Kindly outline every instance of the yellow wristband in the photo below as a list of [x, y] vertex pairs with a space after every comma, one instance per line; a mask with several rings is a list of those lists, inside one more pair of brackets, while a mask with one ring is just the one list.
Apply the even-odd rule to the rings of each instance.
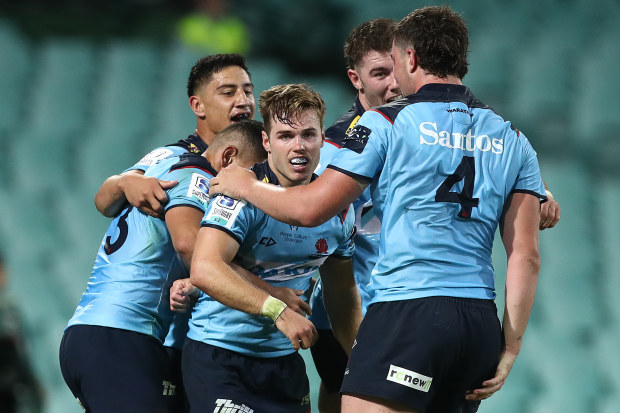
[[272, 296], [268, 296], [268, 297], [264, 302], [260, 312], [260, 314], [271, 319], [275, 323], [278, 318], [287, 306], [284, 302]]

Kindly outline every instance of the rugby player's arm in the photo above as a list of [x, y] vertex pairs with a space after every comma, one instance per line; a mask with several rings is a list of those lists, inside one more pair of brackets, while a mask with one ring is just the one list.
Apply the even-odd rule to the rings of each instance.
[[[230, 235], [219, 229], [207, 227], [202, 227], [198, 233], [190, 273], [190, 280], [193, 285], [199, 288], [214, 299], [227, 306], [254, 315], [263, 315], [263, 307], [268, 298], [274, 299], [268, 293], [258, 288], [247, 281], [234, 270], [231, 264], [239, 248], [238, 242]], [[287, 305], [274, 321], [276, 327], [290, 339], [294, 349], [308, 348], [317, 340], [317, 331], [308, 319], [292, 310]]]
[[475, 390], [466, 397], [472, 400], [480, 400], [490, 396], [502, 387], [520, 351], [523, 338], [529, 319], [536, 291], [540, 266], [539, 242], [538, 237], [540, 213], [540, 200], [535, 196], [524, 193], [515, 193], [507, 200], [507, 205], [500, 229], [507, 256], [507, 265], [504, 314], [502, 324], [504, 333], [505, 345], [501, 354], [495, 377], [482, 383], [482, 388]]
[[362, 320], [361, 299], [359, 293], [353, 274], [352, 260], [330, 256], [326, 260], [319, 269], [323, 285], [323, 298], [325, 307], [335, 336], [343, 347], [348, 355], [351, 351], [359, 326]]
[[164, 208], [168, 198], [165, 190], [171, 188], [176, 185], [177, 181], [165, 181], [152, 177], [144, 176], [144, 171], [140, 170], [131, 170], [118, 175], [114, 175], [106, 179], [95, 195], [94, 202], [97, 209], [101, 214], [107, 217], [115, 217], [123, 208], [127, 202], [138, 208], [147, 214], [156, 217], [162, 217]]
[[340, 212], [361, 195], [363, 191], [369, 182], [354, 178], [336, 170], [328, 168], [315, 180], [309, 184], [286, 188], [258, 181], [254, 173], [235, 165], [230, 165], [220, 171], [217, 176], [210, 181], [211, 191], [215, 193], [221, 193], [234, 198], [244, 199], [275, 219], [293, 225], [308, 227], [314, 227], [323, 223]]
[[173, 206], [166, 211], [165, 216], [165, 221], [175, 250], [182, 260], [185, 267], [189, 269], [192, 261], [192, 257], [197, 236], [204, 213], [201, 209], [188, 206]]

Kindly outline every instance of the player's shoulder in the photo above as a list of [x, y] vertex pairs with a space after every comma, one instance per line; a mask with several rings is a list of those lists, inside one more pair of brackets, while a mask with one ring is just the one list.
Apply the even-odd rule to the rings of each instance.
[[213, 167], [206, 158], [200, 155], [192, 153], [187, 153], [171, 159], [169, 168], [169, 172], [181, 170], [197, 170], [202, 171], [206, 173], [212, 177], [218, 174]]
[[166, 145], [167, 149], [180, 148], [185, 152], [197, 154], [201, 154], [206, 150], [208, 146], [200, 137], [200, 136], [195, 133], [188, 136], [187, 138], [181, 139], [176, 142]]
[[356, 125], [361, 116], [365, 111], [358, 97], [351, 108], [351, 109], [341, 116], [329, 127], [325, 130], [326, 142], [327, 142], [337, 147], [341, 147], [346, 134]]
[[257, 180], [267, 183], [270, 183], [276, 185], [280, 184], [277, 177], [273, 171], [269, 166], [267, 159], [266, 161], [253, 165], [250, 169], [255, 173]]

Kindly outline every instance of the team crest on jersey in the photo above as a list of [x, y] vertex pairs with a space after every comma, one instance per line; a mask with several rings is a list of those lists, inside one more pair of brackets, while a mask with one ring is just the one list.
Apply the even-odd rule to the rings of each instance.
[[225, 227], [231, 229], [236, 218], [246, 203], [243, 201], [236, 200], [219, 194], [214, 200], [208, 213], [204, 221], [216, 223]]
[[350, 130], [344, 138], [342, 147], [353, 151], [359, 154], [361, 154], [365, 147], [368, 141], [371, 131], [370, 129], [362, 125], [357, 125]]
[[166, 158], [172, 155], [174, 153], [170, 150], [165, 148], [159, 148], [161, 149], [156, 149], [150, 152], [141, 159], [137, 164], [149, 166], [155, 164], [161, 160]]
[[201, 154], [202, 153], [200, 149], [193, 143], [191, 143], [188, 147], [188, 151], [192, 153], [199, 154]]
[[317, 254], [327, 254], [328, 252], [328, 245], [327, 241], [323, 238], [321, 238], [315, 243], [315, 247], [317, 251]]
[[210, 186], [209, 181], [206, 177], [197, 173], [192, 174], [191, 182], [189, 186], [188, 191], [186, 196], [190, 198], [196, 198], [206, 205], [209, 203], [210, 199], [209, 194], [209, 190]]

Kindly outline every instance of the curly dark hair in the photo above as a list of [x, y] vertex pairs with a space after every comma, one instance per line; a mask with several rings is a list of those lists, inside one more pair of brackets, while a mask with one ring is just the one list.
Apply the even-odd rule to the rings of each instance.
[[391, 51], [393, 35], [397, 24], [395, 20], [384, 18], [378, 18], [365, 22], [353, 29], [347, 37], [344, 46], [344, 55], [348, 69], [353, 69], [361, 62], [365, 55], [371, 51], [387, 52]]
[[412, 47], [419, 59], [419, 66], [430, 74], [443, 78], [452, 75], [461, 79], [467, 74], [468, 68], [467, 56], [469, 44], [467, 24], [460, 14], [456, 13], [448, 6], [430, 6], [415, 10], [408, 15], [397, 25], [394, 35], [394, 44], [402, 50]]
[[188, 97], [194, 96], [198, 89], [210, 81], [214, 73], [216, 73], [231, 66], [239, 66], [251, 77], [244, 57], [239, 54], [216, 54], [201, 58], [195, 63], [190, 72], [187, 84], [187, 91]]

